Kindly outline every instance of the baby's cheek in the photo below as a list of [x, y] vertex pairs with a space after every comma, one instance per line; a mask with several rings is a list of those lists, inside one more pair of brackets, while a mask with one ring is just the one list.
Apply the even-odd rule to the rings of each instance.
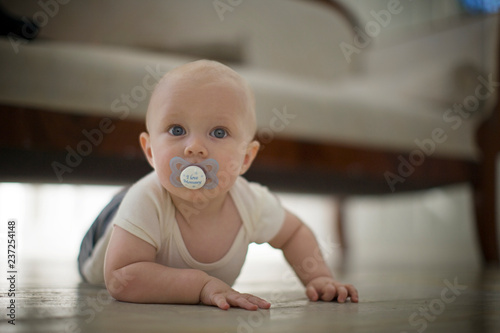
[[218, 186], [219, 190], [222, 190], [230, 188], [232, 181], [231, 183], [232, 178], [227, 172], [223, 171], [219, 171], [217, 174], [218, 182]]
[[171, 158], [168, 157], [170, 156], [165, 155], [160, 155], [162, 156], [157, 156], [155, 159], [155, 168], [156, 172], [167, 175], [168, 174], [169, 176], [171, 172], [170, 163]]
[[168, 185], [172, 185], [170, 182], [170, 176], [172, 172], [169, 163], [166, 159], [160, 159], [162, 160], [157, 160], [155, 164], [155, 171], [157, 174], [163, 186]]
[[170, 192], [175, 188], [171, 182], [170, 179], [170, 173], [164, 173], [156, 171], [159, 178], [160, 182], [165, 189]]
[[232, 177], [236, 177], [240, 175], [243, 159], [238, 156], [237, 157], [222, 161], [219, 171], [220, 174], [222, 172]]
[[227, 167], [220, 169], [219, 170], [217, 174], [218, 182], [218, 186], [221, 190], [230, 189], [235, 182], [239, 174], [240, 167], [238, 166], [230, 166], [228, 165]]

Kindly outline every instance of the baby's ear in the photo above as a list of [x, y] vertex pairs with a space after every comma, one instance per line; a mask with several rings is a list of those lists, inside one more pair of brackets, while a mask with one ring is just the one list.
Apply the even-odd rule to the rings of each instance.
[[150, 138], [149, 134], [146, 132], [142, 132], [139, 137], [141, 146], [144, 153], [150, 165], [154, 168], [154, 162]]
[[246, 151], [244, 159], [243, 164], [240, 171], [240, 175], [242, 175], [249, 169], [255, 158], [256, 157], [260, 147], [260, 143], [256, 140], [253, 140], [253, 141], [249, 143], [246, 149]]

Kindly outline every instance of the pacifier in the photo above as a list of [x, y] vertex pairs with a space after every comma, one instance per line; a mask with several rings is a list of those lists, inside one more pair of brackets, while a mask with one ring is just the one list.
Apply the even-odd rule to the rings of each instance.
[[216, 175], [219, 168], [218, 162], [214, 159], [208, 159], [198, 163], [192, 164], [180, 157], [173, 157], [170, 162], [170, 167], [172, 171], [170, 178], [171, 183], [176, 187], [185, 187], [189, 189], [201, 189], [199, 188], [212, 189], [218, 185], [218, 180]]

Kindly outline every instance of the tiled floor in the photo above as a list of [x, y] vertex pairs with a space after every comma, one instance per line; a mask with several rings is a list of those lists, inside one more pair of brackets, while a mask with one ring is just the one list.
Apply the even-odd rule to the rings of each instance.
[[[291, 280], [285, 281], [275, 276], [289, 276], [280, 273], [269, 279], [245, 280], [238, 282], [235, 288], [247, 292], [253, 292], [273, 302], [271, 309], [252, 312], [232, 308], [227, 311], [201, 305], [147, 305], [123, 303], [111, 299], [105, 290], [80, 283], [73, 264], [37, 262], [23, 265], [16, 289], [16, 326], [10, 325], [6, 316], [10, 297], [5, 292], [7, 285], [2, 281], [2, 295], [0, 306], [3, 312], [0, 328], [1, 332], [219, 332], [429, 332], [500, 332], [500, 269], [470, 270], [466, 267], [433, 267], [393, 268], [389, 270], [351, 271], [342, 274], [341, 279], [356, 284], [362, 299], [359, 304], [317, 303], [308, 302], [301, 287]], [[280, 266], [274, 268], [282, 271]]]

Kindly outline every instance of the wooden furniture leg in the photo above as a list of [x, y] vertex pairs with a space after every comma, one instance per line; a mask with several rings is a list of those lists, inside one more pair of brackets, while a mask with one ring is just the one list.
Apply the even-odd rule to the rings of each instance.
[[334, 200], [336, 211], [335, 218], [335, 222], [337, 229], [338, 238], [340, 246], [342, 253], [342, 257], [343, 261], [346, 258], [348, 246], [346, 239], [345, 227], [346, 223], [345, 214], [345, 196], [337, 196]]
[[477, 140], [482, 154], [480, 163], [478, 169], [478, 174], [475, 183], [474, 199], [475, 199], [476, 224], [482, 253], [485, 263], [490, 264], [500, 264], [499, 255], [499, 246], [496, 226], [499, 210], [496, 206], [498, 191], [496, 188], [496, 180], [498, 175], [496, 162], [500, 152], [500, 102], [496, 108], [492, 116], [480, 126], [477, 136]]
[[[497, 90], [497, 103], [492, 113], [479, 127], [476, 134], [477, 143], [481, 153], [477, 176], [474, 180], [475, 189], [474, 194], [476, 217], [476, 226], [480, 242], [483, 258], [486, 264], [500, 264], [500, 253], [498, 236], [497, 231], [497, 221], [499, 221], [500, 208], [496, 206], [498, 198], [497, 180], [498, 174], [497, 158], [500, 154], [500, 95]], [[497, 52], [499, 59], [497, 59], [497, 74], [493, 81], [497, 81], [500, 77], [500, 38], [497, 45]], [[491, 90], [497, 88], [492, 84]], [[498, 29], [500, 33], [500, 23]]]

